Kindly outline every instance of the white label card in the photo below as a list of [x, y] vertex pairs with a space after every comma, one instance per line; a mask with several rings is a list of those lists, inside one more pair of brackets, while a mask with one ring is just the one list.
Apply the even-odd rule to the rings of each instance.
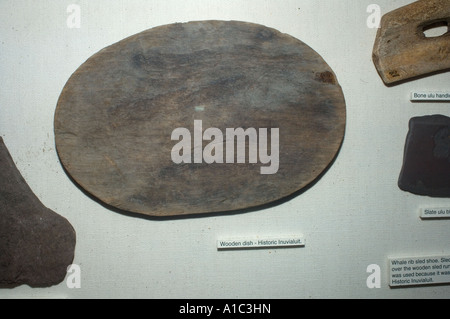
[[443, 284], [450, 283], [450, 256], [436, 256], [432, 257], [422, 257], [400, 258], [389, 258], [389, 266], [390, 280], [389, 284], [391, 287], [408, 286]]
[[413, 91], [415, 92], [411, 92], [411, 95], [410, 100], [413, 101], [450, 101], [450, 92], [440, 92], [420, 91]]
[[305, 246], [305, 238], [301, 235], [293, 235], [291, 236], [280, 236], [272, 237], [254, 236], [235, 238], [221, 238], [217, 240], [217, 248], [222, 250], [223, 249], [240, 249], [259, 248], [282, 247], [301, 247]]
[[450, 208], [422, 208], [420, 213], [421, 213], [420, 217], [423, 219], [445, 218], [450, 218]]

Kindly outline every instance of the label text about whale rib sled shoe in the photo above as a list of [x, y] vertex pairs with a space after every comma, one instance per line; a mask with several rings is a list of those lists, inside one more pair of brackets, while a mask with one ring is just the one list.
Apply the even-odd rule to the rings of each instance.
[[233, 249], [256, 248], [286, 247], [301, 247], [305, 246], [305, 240], [303, 236], [299, 235], [295, 235], [291, 236], [267, 237], [255, 237], [225, 238], [217, 240], [217, 249]]
[[450, 256], [436, 256], [432, 257], [424, 257], [402, 258], [389, 258], [389, 266], [390, 280], [389, 284], [391, 287], [404, 286], [430, 285], [437, 284], [446, 284], [450, 283]]

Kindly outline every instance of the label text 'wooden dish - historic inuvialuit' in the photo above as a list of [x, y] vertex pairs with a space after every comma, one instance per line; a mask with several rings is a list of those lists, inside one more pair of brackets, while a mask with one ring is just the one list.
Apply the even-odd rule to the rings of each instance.
[[79, 185], [104, 203], [126, 211], [155, 216], [166, 216], [234, 211], [263, 205], [291, 195], [317, 179], [335, 158], [344, 137], [346, 115], [344, 96], [333, 71], [317, 53], [298, 39], [264, 26], [244, 22], [200, 21], [157, 27], [132, 36], [102, 50], [87, 60], [69, 79], [60, 96], [55, 115], [56, 146], [63, 166]]

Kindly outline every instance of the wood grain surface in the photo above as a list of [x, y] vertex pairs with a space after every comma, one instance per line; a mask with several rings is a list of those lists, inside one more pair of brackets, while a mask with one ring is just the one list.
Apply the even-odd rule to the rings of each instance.
[[[335, 75], [320, 55], [298, 39], [261, 25], [234, 21], [200, 21], [156, 27], [125, 39], [102, 50], [90, 58], [70, 77], [61, 94], [55, 114], [55, 134], [58, 153], [65, 169], [82, 188], [105, 203], [122, 210], [153, 216], [166, 216], [233, 211], [262, 205], [288, 196], [310, 184], [328, 167], [337, 154], [344, 137], [346, 114], [344, 97]], [[172, 148], [179, 142], [170, 138], [175, 128], [186, 128], [194, 137], [194, 121], [202, 121], [202, 133], [208, 128], [218, 128], [225, 134], [227, 128], [260, 129], [279, 129], [279, 167], [275, 174], [261, 174], [262, 162], [249, 163], [248, 154], [245, 163], [193, 163], [175, 164], [171, 157]], [[207, 146], [210, 141], [202, 141], [201, 147]], [[192, 154], [197, 150], [192, 140]]]
[[373, 60], [380, 76], [386, 84], [391, 84], [441, 71], [450, 70], [450, 32], [434, 37], [426, 37], [424, 31], [441, 26], [449, 27], [450, 21], [450, 0], [421, 0], [388, 13], [382, 17], [380, 29], [378, 31], [373, 51]]

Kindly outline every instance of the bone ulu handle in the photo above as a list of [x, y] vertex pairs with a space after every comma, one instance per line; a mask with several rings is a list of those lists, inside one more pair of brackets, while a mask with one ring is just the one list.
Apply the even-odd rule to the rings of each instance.
[[373, 61], [380, 76], [386, 84], [390, 84], [440, 71], [450, 69], [450, 32], [448, 31], [443, 35], [435, 37], [425, 37], [424, 30], [438, 26], [450, 26], [450, 0], [421, 0], [388, 13], [382, 17], [380, 29], [378, 31], [373, 51]]

